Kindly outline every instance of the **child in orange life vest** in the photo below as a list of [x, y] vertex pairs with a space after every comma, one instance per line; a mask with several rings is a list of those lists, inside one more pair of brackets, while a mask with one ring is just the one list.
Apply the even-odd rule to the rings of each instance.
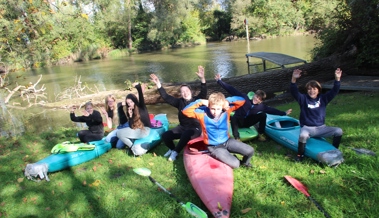
[[[237, 96], [230, 97], [226, 99], [222, 93], [216, 92], [209, 96], [208, 100], [198, 100], [190, 104], [185, 108], [183, 110], [183, 114], [191, 118], [196, 118], [200, 123], [204, 138], [204, 143], [208, 146], [211, 156], [223, 162], [233, 168], [237, 168], [241, 166], [247, 167], [251, 167], [250, 161], [254, 153], [254, 149], [250, 146], [244, 143], [230, 137], [228, 128], [229, 128], [230, 113], [243, 105], [245, 101], [244, 98]], [[241, 162], [235, 155], [231, 153], [235, 153], [243, 155]]]

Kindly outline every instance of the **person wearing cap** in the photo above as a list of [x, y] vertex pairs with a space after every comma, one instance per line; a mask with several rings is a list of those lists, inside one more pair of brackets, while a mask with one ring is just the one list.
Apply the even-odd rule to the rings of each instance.
[[340, 87], [340, 79], [343, 71], [338, 68], [335, 71], [335, 79], [333, 88], [324, 94], [321, 93], [322, 89], [321, 84], [314, 80], [310, 80], [305, 86], [307, 93], [305, 94], [300, 93], [296, 84], [296, 80], [301, 77], [301, 69], [295, 69], [292, 75], [290, 87], [290, 91], [292, 95], [298, 103], [300, 107], [300, 116], [299, 120], [301, 128], [298, 143], [298, 153], [295, 159], [297, 161], [302, 161], [304, 157], [306, 142], [310, 137], [333, 137], [332, 145], [338, 149], [343, 133], [342, 128], [336, 127], [325, 126], [326, 107], [331, 100], [338, 94]]
[[247, 95], [239, 91], [232, 86], [222, 81], [220, 74], [216, 74], [215, 79], [219, 85], [227, 91], [230, 95], [235, 96], [240, 96], [244, 98], [245, 102], [243, 106], [236, 110], [234, 114], [230, 120], [232, 131], [234, 138], [238, 140], [240, 139], [238, 128], [248, 128], [258, 123], [259, 123], [257, 131], [258, 131], [258, 141], [266, 141], [265, 130], [267, 114], [279, 115], [281, 116], [285, 115], [289, 115], [292, 111], [292, 109], [289, 109], [285, 112], [263, 104], [263, 102], [266, 97], [266, 93], [262, 90], [257, 90], [255, 93], [250, 91]]
[[[172, 161], [176, 160], [177, 156], [186, 145], [188, 141], [201, 135], [201, 127], [199, 121], [193, 118], [190, 118], [184, 115], [183, 115], [182, 111], [187, 105], [196, 100], [201, 99], [205, 99], [207, 96], [207, 90], [206, 83], [204, 75], [204, 69], [202, 66], [198, 66], [198, 72], [195, 72], [201, 81], [201, 89], [199, 95], [193, 96], [190, 86], [186, 84], [182, 84], [180, 87], [180, 91], [181, 97], [177, 98], [173, 96], [167, 94], [164, 88], [162, 87], [158, 77], [154, 74], [150, 74], [151, 81], [155, 83], [158, 90], [162, 98], [169, 104], [174, 107], [178, 109], [178, 115], [179, 125], [174, 128], [169, 130], [162, 134], [162, 140], [169, 149], [164, 155], [164, 157], [169, 157], [168, 160]], [[180, 139], [175, 147], [174, 140]]]

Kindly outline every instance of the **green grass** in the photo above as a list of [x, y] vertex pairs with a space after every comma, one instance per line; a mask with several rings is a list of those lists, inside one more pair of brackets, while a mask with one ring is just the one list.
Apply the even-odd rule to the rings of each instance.
[[[49, 174], [50, 182], [42, 181], [37, 183], [26, 179], [22, 173], [27, 163], [33, 163], [47, 156], [54, 145], [65, 140], [75, 140], [76, 129], [62, 129], [53, 133], [27, 134], [17, 138], [0, 138], [0, 217], [152, 217], [189, 217], [188, 213], [175, 201], [146, 178], [133, 173], [133, 168], [146, 167], [152, 171], [152, 177], [185, 202], [189, 201], [208, 211], [194, 191], [185, 172], [181, 153], [178, 160], [172, 163], [162, 156], [168, 149], [162, 144], [141, 157], [136, 158], [122, 150], [113, 149], [99, 158], [65, 170]], [[292, 159], [295, 153], [270, 140], [264, 143], [254, 140], [248, 143], [254, 147], [256, 152], [252, 161], [254, 167], [250, 169], [234, 169], [234, 192], [231, 215], [232, 218], [247, 217], [323, 217], [322, 213], [300, 192], [284, 181], [283, 176], [290, 175], [306, 185], [312, 197], [317, 200], [332, 217], [376, 217], [379, 213], [379, 165], [377, 156], [359, 155], [348, 147], [366, 148], [378, 153], [379, 135], [379, 93], [354, 92], [356, 93], [341, 93], [328, 105], [326, 123], [340, 127], [345, 131], [340, 148], [346, 161], [336, 168], [321, 165], [310, 159], [306, 159], [303, 163], [295, 163]], [[292, 116], [298, 118], [299, 110], [298, 104], [294, 102], [276, 107], [283, 110], [293, 108]], [[242, 212], [250, 208], [249, 212]], [[98, 179], [99, 185], [95, 185]]]

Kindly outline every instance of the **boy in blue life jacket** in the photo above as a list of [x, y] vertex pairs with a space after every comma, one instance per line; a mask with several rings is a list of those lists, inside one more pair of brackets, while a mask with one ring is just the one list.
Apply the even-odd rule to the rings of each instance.
[[[196, 118], [200, 123], [204, 139], [204, 143], [208, 146], [211, 156], [223, 162], [233, 168], [237, 168], [241, 166], [248, 167], [252, 167], [250, 161], [254, 153], [254, 148], [240, 141], [230, 138], [228, 129], [229, 125], [230, 113], [242, 106], [246, 102], [243, 98], [238, 96], [226, 98], [221, 92], [211, 93], [207, 101], [200, 99], [190, 104], [182, 110], [183, 114], [191, 118]], [[235, 153], [243, 155], [243, 157], [241, 161], [231, 153]]]

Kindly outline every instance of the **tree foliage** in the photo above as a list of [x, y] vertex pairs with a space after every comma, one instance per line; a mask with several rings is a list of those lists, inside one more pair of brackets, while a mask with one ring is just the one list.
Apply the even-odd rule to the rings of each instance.
[[315, 58], [327, 57], [334, 54], [348, 54], [356, 57], [356, 66], [373, 67], [379, 67], [379, 47], [378, 43], [379, 37], [379, 0], [348, 0], [345, 2], [341, 2], [333, 13], [333, 18], [335, 22], [324, 29], [318, 36], [321, 41], [320, 45], [314, 49], [313, 54]]

